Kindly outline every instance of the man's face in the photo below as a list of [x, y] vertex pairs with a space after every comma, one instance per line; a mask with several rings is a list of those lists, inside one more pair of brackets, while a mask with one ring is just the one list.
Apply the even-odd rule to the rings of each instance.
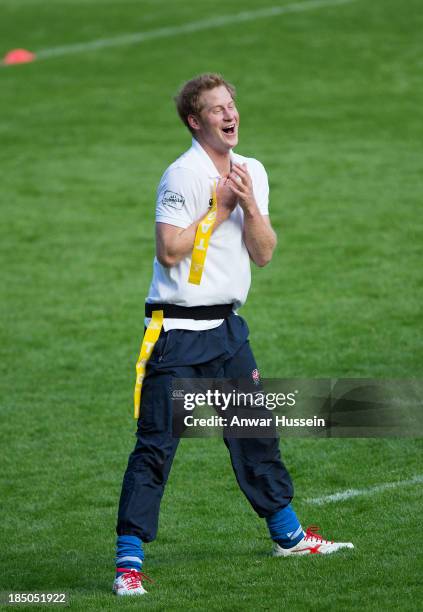
[[200, 112], [195, 118], [194, 133], [201, 142], [208, 145], [216, 151], [220, 153], [225, 153], [237, 145], [238, 141], [238, 137], [239, 115], [233, 99], [231, 95], [224, 85], [209, 90], [203, 91], [199, 98]]

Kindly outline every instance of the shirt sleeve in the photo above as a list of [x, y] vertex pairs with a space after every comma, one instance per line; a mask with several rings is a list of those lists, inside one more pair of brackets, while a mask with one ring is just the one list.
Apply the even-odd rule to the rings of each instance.
[[269, 187], [267, 174], [265, 169], [261, 162], [255, 160], [254, 168], [253, 189], [257, 204], [260, 211], [262, 215], [269, 215]]
[[195, 221], [196, 202], [199, 196], [199, 190], [198, 179], [196, 175], [192, 170], [185, 168], [171, 168], [166, 171], [161, 180], [157, 191], [156, 214], [156, 222], [162, 222], [182, 228], [186, 228]]

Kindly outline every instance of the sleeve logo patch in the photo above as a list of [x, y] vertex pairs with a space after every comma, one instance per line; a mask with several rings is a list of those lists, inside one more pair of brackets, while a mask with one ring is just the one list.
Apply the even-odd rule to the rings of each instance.
[[162, 200], [162, 204], [169, 206], [178, 210], [182, 209], [185, 202], [185, 198], [181, 195], [175, 192], [168, 190], [166, 190], [163, 196]]

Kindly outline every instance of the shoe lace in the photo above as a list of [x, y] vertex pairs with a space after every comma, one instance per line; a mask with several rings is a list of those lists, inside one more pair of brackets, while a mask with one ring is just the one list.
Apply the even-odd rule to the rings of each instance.
[[140, 572], [134, 569], [131, 569], [124, 573], [122, 578], [125, 583], [126, 588], [130, 589], [134, 589], [138, 588], [142, 586], [142, 580], [147, 580], [148, 582], [155, 583], [149, 576], [142, 572]]
[[146, 574], [142, 572], [139, 572], [140, 577], [141, 581], [144, 580], [146, 580], [151, 583], [154, 583], [154, 580], [152, 579]]
[[315, 525], [312, 525], [308, 527], [307, 526], [305, 538], [303, 538], [307, 541], [316, 541], [320, 543], [329, 543], [333, 544], [333, 539], [330, 543], [329, 541], [324, 539], [319, 532], [320, 531], [320, 527]]

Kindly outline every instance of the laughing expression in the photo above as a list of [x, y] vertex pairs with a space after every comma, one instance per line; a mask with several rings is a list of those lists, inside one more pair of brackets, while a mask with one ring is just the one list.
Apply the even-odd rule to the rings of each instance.
[[192, 126], [194, 128], [197, 139], [202, 143], [220, 153], [226, 153], [238, 144], [239, 115], [232, 97], [224, 85], [209, 90], [203, 91], [199, 100], [201, 111], [194, 119]]

